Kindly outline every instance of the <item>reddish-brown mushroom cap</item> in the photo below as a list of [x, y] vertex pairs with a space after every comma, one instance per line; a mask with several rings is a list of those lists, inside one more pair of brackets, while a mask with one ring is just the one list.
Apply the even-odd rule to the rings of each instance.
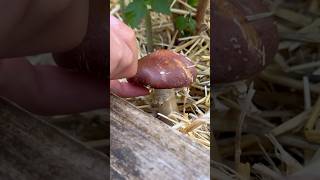
[[249, 21], [245, 18], [256, 14], [269, 12], [268, 6], [261, 0], [214, 0], [213, 20], [213, 33], [212, 37], [213, 61], [214, 83], [226, 83], [246, 79], [251, 77], [262, 71], [266, 66], [272, 62], [273, 58], [277, 51], [278, 43], [278, 35], [275, 23], [272, 17], [267, 17]]
[[186, 87], [191, 85], [194, 81], [196, 77], [197, 72], [194, 64], [186, 57], [182, 55], [169, 50], [158, 50], [142, 58], [138, 62], [138, 69], [137, 74], [133, 77], [128, 79], [128, 81], [136, 84], [145, 86], [149, 86], [156, 89], [166, 89]]

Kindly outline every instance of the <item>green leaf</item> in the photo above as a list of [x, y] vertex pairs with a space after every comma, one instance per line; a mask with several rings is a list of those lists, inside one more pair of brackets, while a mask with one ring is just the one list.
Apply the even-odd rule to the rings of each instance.
[[188, 23], [188, 27], [191, 32], [195, 32], [196, 28], [196, 21], [192, 18], [190, 18]]
[[173, 0], [151, 0], [151, 4], [152, 10], [153, 10], [157, 12], [165, 14], [169, 14], [171, 13], [170, 8], [170, 6]]
[[124, 21], [129, 25], [134, 28], [134, 27], [138, 27], [138, 26], [143, 18], [144, 18], [148, 10], [144, 0], [133, 0], [126, 8], [124, 11]]
[[175, 25], [178, 30], [179, 30], [182, 35], [186, 36], [190, 35], [194, 33], [196, 28], [196, 21], [191, 17], [178, 16], [175, 21]]
[[198, 4], [198, 0], [188, 0], [187, 3], [193, 7], [196, 7]]
[[185, 30], [188, 26], [187, 23], [188, 25], [188, 19], [183, 16], [178, 16], [175, 21], [175, 25], [178, 30], [181, 31]]

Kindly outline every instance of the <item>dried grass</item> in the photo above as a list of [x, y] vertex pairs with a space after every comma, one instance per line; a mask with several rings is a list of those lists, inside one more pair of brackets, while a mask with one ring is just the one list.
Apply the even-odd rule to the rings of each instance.
[[[320, 52], [319, 38], [320, 30], [320, 4], [318, 0], [297, 0], [293, 1], [287, 0], [268, 0], [273, 12], [258, 14], [246, 18], [252, 20], [274, 15], [278, 28], [280, 40], [278, 52], [270, 66], [255, 78], [230, 84], [222, 84], [214, 86], [215, 90], [213, 99], [215, 104], [212, 122], [221, 159], [231, 168], [236, 169], [239, 176], [246, 177], [249, 170], [251, 171], [250, 179], [282, 179], [285, 175], [295, 179], [320, 179], [320, 173], [315, 171], [315, 165], [320, 164], [320, 160], [316, 158], [316, 152], [319, 148], [320, 138], [320, 102], [319, 98], [320, 86], [319, 66]], [[241, 100], [243, 94], [241, 89], [246, 89], [253, 82], [255, 92], [245, 118], [238, 123], [239, 119], [242, 119], [244, 106]], [[241, 154], [240, 162], [235, 162], [233, 158]], [[242, 131], [242, 136], [238, 137], [235, 132]], [[314, 164], [308, 165], [312, 158]], [[244, 166], [249, 162], [249, 167]], [[306, 173], [312, 172], [312, 176]]]
[[[206, 30], [197, 35], [185, 37], [179, 37], [178, 31], [174, 30], [174, 25], [170, 16], [152, 12], [151, 14], [152, 20], [152, 27], [154, 39], [154, 44], [156, 49], [169, 49], [181, 54], [185, 55], [195, 63], [198, 73], [195, 83], [190, 87], [180, 89], [176, 89], [176, 97], [177, 99], [179, 112], [174, 112], [167, 116], [161, 114], [157, 114], [166, 119], [173, 124], [172, 128], [177, 130], [187, 135], [187, 136], [203, 145], [209, 149], [210, 145], [210, 73], [210, 39], [209, 35], [210, 29], [210, 16], [208, 10], [204, 23], [207, 28]], [[173, 14], [184, 15], [195, 15], [196, 10], [183, 1], [181, 0], [174, 0], [171, 6], [171, 11]], [[147, 54], [146, 47], [147, 41], [146, 39], [144, 23], [141, 23], [141, 26], [135, 30], [140, 52], [139, 56], [142, 57]], [[137, 107], [142, 109], [147, 112], [152, 113], [153, 111], [151, 104], [151, 96], [147, 96], [143, 97], [140, 97], [128, 99], [130, 102], [134, 103]], [[118, 3], [116, 2], [111, 3], [111, 14], [121, 19], [119, 12], [120, 8]], [[178, 4], [183, 8], [178, 9], [173, 5]]]
[[[171, 21], [170, 17], [152, 13], [153, 27], [157, 48], [167, 48], [186, 55], [196, 64], [198, 75], [196, 82], [188, 89], [177, 90], [177, 96], [180, 111], [165, 117], [174, 124], [172, 128], [179, 130], [205, 146], [210, 148], [210, 135], [209, 128], [211, 116], [215, 137], [211, 137], [214, 143], [211, 147], [214, 155], [212, 163], [212, 170], [215, 175], [215, 179], [249, 179], [281, 179], [286, 175], [293, 179], [310, 178], [320, 179], [320, 173], [317, 168], [320, 163], [319, 153], [320, 141], [319, 101], [320, 85], [320, 66], [319, 62], [320, 56], [320, 2], [316, 0], [264, 0], [270, 4], [272, 12], [263, 13], [248, 17], [249, 21], [274, 15], [278, 28], [280, 40], [278, 51], [271, 65], [254, 79], [227, 84], [218, 84], [214, 86], [214, 93], [210, 93], [210, 38], [209, 34], [210, 24], [210, 16], [206, 15], [206, 25], [208, 30], [197, 36], [178, 38]], [[140, 46], [140, 56], [146, 55], [146, 43], [143, 25], [140, 29], [136, 29], [138, 42]], [[147, 112], [152, 112], [148, 97], [141, 97], [129, 100]], [[195, 13], [193, 9], [187, 7], [179, 0], [174, 3], [181, 3], [186, 9], [172, 9], [172, 13], [183, 14]], [[253, 89], [255, 93], [250, 102], [243, 103], [242, 100], [248, 89]], [[118, 16], [118, 6], [115, 2], [111, 7], [111, 12]], [[210, 95], [214, 101], [214, 113], [210, 115]], [[240, 159], [236, 167], [235, 156], [240, 156]], [[253, 81], [255, 85], [251, 88], [248, 87]], [[236, 138], [236, 130], [240, 136]], [[244, 108], [244, 103], [249, 108]]]

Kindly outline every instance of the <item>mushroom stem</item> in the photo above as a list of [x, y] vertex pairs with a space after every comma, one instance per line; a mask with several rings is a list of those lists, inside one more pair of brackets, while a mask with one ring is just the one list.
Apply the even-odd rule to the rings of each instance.
[[[164, 115], [168, 115], [172, 112], [178, 110], [174, 89], [154, 89], [153, 96], [153, 100], [152, 105], [157, 113], [160, 113]], [[152, 27], [152, 23], [151, 18], [149, 10], [146, 15], [145, 22], [146, 27], [147, 45], [147, 49], [148, 53], [152, 53], [153, 51], [153, 44]], [[163, 118], [160, 119], [169, 125], [171, 123], [169, 122]]]
[[[153, 99], [152, 106], [160, 113], [167, 116], [168, 115], [172, 112], [177, 111], [178, 109], [175, 93], [175, 90], [173, 89], [155, 89], [153, 93]], [[162, 120], [166, 123], [170, 125], [174, 125], [169, 121], [163, 118]]]

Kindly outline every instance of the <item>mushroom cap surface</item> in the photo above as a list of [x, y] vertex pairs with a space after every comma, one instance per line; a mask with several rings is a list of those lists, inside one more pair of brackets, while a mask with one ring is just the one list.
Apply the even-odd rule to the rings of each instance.
[[145, 86], [149, 86], [156, 89], [166, 89], [186, 87], [191, 85], [194, 81], [196, 77], [197, 73], [195, 66], [192, 61], [185, 56], [169, 50], [158, 50], [138, 60], [138, 67], [137, 74], [133, 77], [128, 79], [128, 82], [132, 82], [132, 83]]
[[247, 17], [262, 13], [270, 12], [267, 5], [261, 0], [214, 0], [213, 20], [213, 32], [211, 41], [213, 41], [212, 49], [213, 51], [213, 65], [214, 83], [226, 83], [246, 79], [251, 77], [263, 70], [267, 65], [271, 63], [273, 58], [277, 51], [278, 45], [278, 35], [276, 26], [272, 17], [271, 16], [248, 21]]

